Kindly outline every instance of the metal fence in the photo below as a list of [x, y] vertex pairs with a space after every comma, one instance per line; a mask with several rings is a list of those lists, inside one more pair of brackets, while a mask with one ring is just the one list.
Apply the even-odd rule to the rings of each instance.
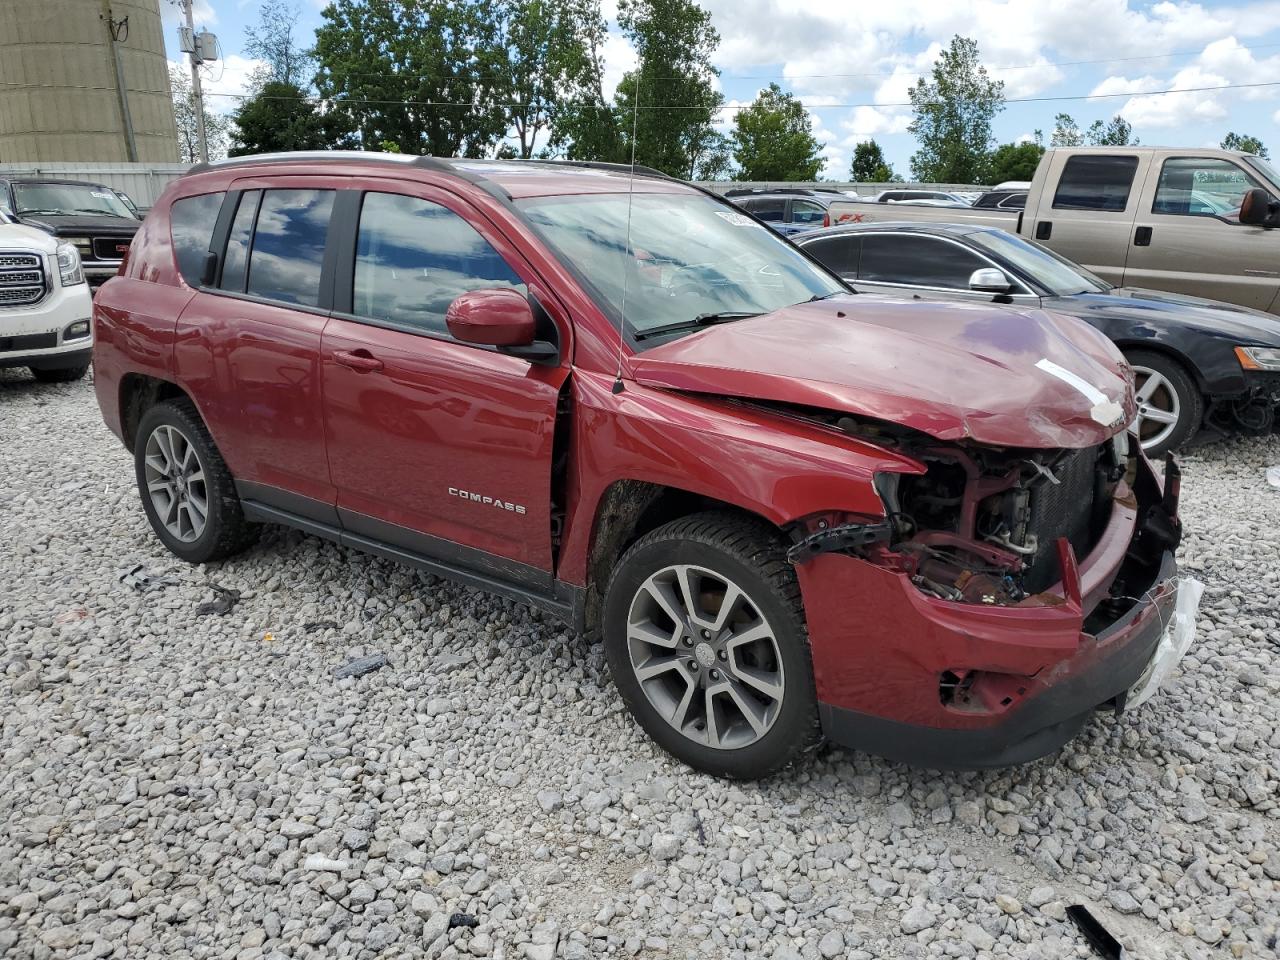
[[[156, 201], [167, 184], [188, 170], [191, 165], [180, 163], [157, 164], [135, 163], [0, 163], [0, 176], [43, 176], [66, 179], [81, 179], [101, 183], [122, 191], [129, 195], [139, 207], [148, 208]], [[718, 194], [736, 188], [772, 189], [785, 188], [791, 189], [804, 188], [852, 192], [861, 195], [872, 195], [887, 189], [921, 189], [951, 192], [980, 192], [988, 188], [979, 185], [963, 184], [909, 183], [803, 182], [767, 182], [711, 181], [698, 184]]]
[[68, 163], [0, 163], [0, 176], [43, 177], [72, 180], [85, 180], [103, 184], [126, 193], [141, 208], [150, 208], [169, 182], [187, 171], [191, 165], [182, 163]]

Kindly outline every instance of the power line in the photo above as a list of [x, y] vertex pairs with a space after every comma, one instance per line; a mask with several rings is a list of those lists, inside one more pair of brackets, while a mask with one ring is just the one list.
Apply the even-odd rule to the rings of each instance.
[[[371, 106], [455, 107], [491, 109], [528, 109], [542, 104], [462, 101], [420, 101], [350, 98], [339, 96], [329, 98], [256, 95], [258, 99]], [[1026, 103], [1098, 100], [1131, 97], [1262, 88], [1280, 86], [1280, 81], [1152, 90], [1139, 90], [1098, 94], [1008, 98], [1003, 99], [1003, 103]], [[851, 109], [863, 107], [911, 107], [917, 105], [910, 102], [818, 103], [810, 104], [800, 100], [801, 106], [810, 111], [830, 109]], [[641, 110], [710, 110], [706, 105], [686, 104], [641, 106]], [[617, 108], [612, 105], [566, 100], [557, 104], [589, 108], [613, 110]], [[255, 95], [246, 93], [210, 93], [205, 95], [241, 99], [253, 99]], [[713, 110], [727, 109], [723, 105]]]

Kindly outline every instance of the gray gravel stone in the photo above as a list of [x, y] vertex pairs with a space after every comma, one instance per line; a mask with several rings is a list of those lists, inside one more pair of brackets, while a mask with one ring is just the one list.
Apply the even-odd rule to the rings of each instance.
[[[1164, 690], [1136, 711], [1095, 716], [1059, 755], [1018, 768], [943, 775], [840, 750], [822, 751], [764, 783], [741, 784], [689, 773], [652, 745], [622, 711], [599, 649], [541, 613], [296, 533], [266, 527], [260, 545], [218, 565], [189, 567], [162, 550], [139, 511], [131, 459], [100, 422], [89, 383], [37, 386], [25, 372], [0, 372], [0, 701], [6, 706], [0, 730], [0, 954], [20, 960], [89, 956], [207, 960], [446, 958], [569, 960], [580, 957], [818, 958], [1064, 958], [1084, 947], [1065, 922], [1066, 903], [1098, 903], [1107, 923], [1153, 958], [1268, 955], [1280, 904], [1280, 498], [1261, 475], [1280, 460], [1280, 437], [1207, 444], [1183, 455], [1181, 568], [1207, 583], [1195, 644]], [[360, 677], [333, 678], [331, 668], [380, 651], [395, 665]], [[214, 582], [241, 597], [222, 617], [198, 616]], [[117, 576], [141, 564], [155, 585], [137, 592]], [[448, 929], [453, 913], [472, 914], [479, 926]]]

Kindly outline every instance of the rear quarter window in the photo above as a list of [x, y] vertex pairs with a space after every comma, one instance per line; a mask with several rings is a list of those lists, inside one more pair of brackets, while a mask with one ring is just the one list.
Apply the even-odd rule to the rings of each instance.
[[175, 201], [170, 208], [171, 239], [176, 263], [183, 280], [191, 287], [198, 287], [215, 225], [225, 194], [220, 192], [183, 198]]

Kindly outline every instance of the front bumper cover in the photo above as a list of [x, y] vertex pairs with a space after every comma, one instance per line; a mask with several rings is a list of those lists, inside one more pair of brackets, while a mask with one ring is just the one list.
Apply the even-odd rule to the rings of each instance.
[[[1096, 708], [1110, 704], [1121, 710], [1126, 692], [1141, 677], [1171, 617], [1176, 597], [1177, 469], [1171, 463], [1169, 491], [1163, 491], [1148, 463], [1141, 457], [1133, 488], [1118, 491], [1106, 529], [1070, 584], [1062, 584], [1016, 606], [948, 602], [921, 594], [904, 575], [850, 555], [822, 554], [797, 567], [806, 609], [821, 721], [826, 736], [833, 742], [905, 762], [942, 769], [972, 769], [1024, 763], [1050, 753], [1072, 738]], [[982, 676], [986, 694], [964, 703], [947, 700], [947, 677]], [[1124, 610], [1126, 593], [1136, 600]]]

